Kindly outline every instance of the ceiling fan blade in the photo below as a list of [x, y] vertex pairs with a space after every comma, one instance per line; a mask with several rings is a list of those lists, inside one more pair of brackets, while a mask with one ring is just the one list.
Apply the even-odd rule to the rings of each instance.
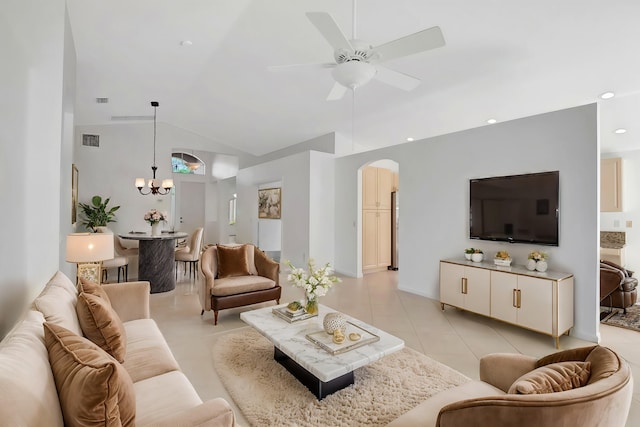
[[348, 89], [344, 86], [337, 82], [336, 82], [332, 88], [327, 98], [328, 101], [337, 100], [341, 99], [344, 95]]
[[421, 81], [416, 78], [406, 74], [378, 65], [376, 65], [377, 72], [374, 78], [382, 82], [395, 87], [402, 89], [406, 91], [410, 91], [419, 85]]
[[307, 68], [322, 69], [335, 68], [337, 63], [303, 63], [301, 64], [292, 64], [272, 66], [268, 66], [267, 69], [269, 71], [281, 71], [293, 68]]
[[353, 49], [350, 43], [338, 26], [332, 16], [325, 12], [307, 12], [306, 15], [311, 22], [335, 50], [340, 49], [346, 49], [353, 50]]
[[411, 55], [416, 53], [433, 49], [444, 46], [445, 41], [439, 26], [436, 26], [407, 36], [394, 40], [373, 48], [380, 56], [378, 62], [387, 61], [396, 58]]

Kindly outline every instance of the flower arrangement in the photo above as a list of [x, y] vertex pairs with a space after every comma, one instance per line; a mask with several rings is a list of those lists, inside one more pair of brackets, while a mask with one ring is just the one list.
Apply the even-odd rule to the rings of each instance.
[[305, 308], [308, 313], [313, 314], [317, 313], [317, 298], [326, 295], [329, 289], [336, 283], [341, 282], [339, 278], [334, 275], [330, 263], [326, 263], [322, 268], [316, 268], [314, 259], [308, 259], [308, 272], [301, 268], [296, 268], [288, 259], [286, 263], [290, 268], [287, 280], [295, 286], [305, 290], [306, 305]]
[[147, 211], [144, 216], [144, 220], [153, 226], [153, 225], [158, 223], [161, 221], [167, 221], [168, 219], [168, 215], [166, 212], [162, 212], [155, 209], [150, 209], [152, 210]]
[[548, 256], [545, 252], [541, 251], [531, 251], [528, 256], [529, 261], [530, 260], [539, 261], [546, 261], [548, 257]]
[[494, 258], [497, 259], [507, 260], [511, 259], [511, 258], [508, 252], [503, 250], [497, 252]]
[[480, 249], [475, 248], [473, 253], [479, 254], [483, 254], [483, 251]]

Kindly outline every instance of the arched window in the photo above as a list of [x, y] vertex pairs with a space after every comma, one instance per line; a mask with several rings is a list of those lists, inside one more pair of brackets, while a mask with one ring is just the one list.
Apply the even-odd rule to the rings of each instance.
[[181, 152], [172, 152], [172, 169], [173, 173], [190, 174], [201, 175], [205, 175], [206, 166], [204, 162], [192, 153], [180, 151]]

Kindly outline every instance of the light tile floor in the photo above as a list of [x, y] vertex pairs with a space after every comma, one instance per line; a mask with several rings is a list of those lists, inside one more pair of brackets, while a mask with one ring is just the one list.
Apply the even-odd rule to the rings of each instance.
[[[322, 303], [387, 331], [403, 339], [407, 345], [457, 370], [474, 379], [478, 378], [479, 359], [484, 355], [496, 352], [517, 352], [537, 357], [556, 352], [553, 338], [449, 307], [442, 311], [439, 302], [397, 290], [397, 272], [381, 272], [367, 275], [361, 279], [345, 278], [322, 299]], [[218, 397], [225, 397], [234, 408], [240, 425], [249, 425], [221, 383], [213, 367], [211, 351], [220, 335], [247, 325], [238, 318], [240, 312], [274, 304], [266, 303], [242, 308], [220, 311], [218, 326], [213, 326], [213, 312], [206, 312], [202, 317], [195, 281], [179, 274], [179, 283], [174, 291], [151, 295], [151, 315], [157, 322], [183, 371], [190, 379], [203, 400]], [[602, 344], [613, 349], [630, 363], [636, 382], [640, 381], [640, 333], [601, 324]], [[636, 385], [627, 427], [640, 427], [640, 387]], [[280, 276], [283, 289], [282, 303], [302, 298], [301, 291], [287, 283], [285, 276]], [[562, 350], [592, 344], [569, 336], [562, 336], [560, 343]]]

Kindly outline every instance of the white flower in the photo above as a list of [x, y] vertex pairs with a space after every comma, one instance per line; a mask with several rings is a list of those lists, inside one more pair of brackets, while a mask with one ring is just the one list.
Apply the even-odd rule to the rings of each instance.
[[289, 260], [285, 262], [290, 268], [287, 280], [294, 286], [304, 289], [308, 298], [314, 299], [318, 297], [326, 295], [330, 288], [336, 283], [342, 281], [333, 274], [333, 270], [328, 262], [322, 268], [316, 269], [313, 259], [309, 259], [308, 264], [308, 272], [293, 266]]

